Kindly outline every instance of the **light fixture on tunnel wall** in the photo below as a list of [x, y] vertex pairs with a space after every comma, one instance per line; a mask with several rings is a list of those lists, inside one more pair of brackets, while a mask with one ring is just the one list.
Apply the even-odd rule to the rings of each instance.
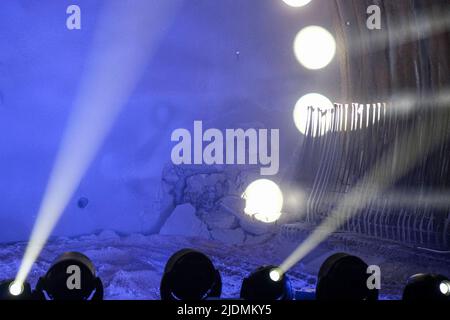
[[324, 95], [317, 93], [308, 93], [300, 98], [296, 103], [293, 114], [294, 122], [297, 128], [303, 135], [307, 135], [313, 137], [319, 137], [324, 135], [330, 131], [332, 127], [332, 111], [334, 111], [334, 104]]
[[276, 266], [264, 266], [257, 269], [246, 278], [243, 281], [240, 294], [240, 297], [245, 300], [264, 300], [268, 301], [285, 300], [293, 300], [294, 295], [289, 278]]
[[167, 262], [161, 282], [160, 289], [161, 300], [169, 300], [194, 301], [220, 298], [222, 290], [222, 282], [220, 273], [214, 266], [211, 260], [203, 253], [190, 249], [183, 249], [174, 254]]
[[432, 274], [418, 274], [411, 276], [408, 280], [403, 293], [403, 301], [450, 301], [450, 280], [446, 277], [442, 275]]
[[22, 284], [17, 283], [13, 280], [7, 280], [0, 283], [0, 300], [31, 300], [33, 299], [32, 295], [32, 291], [29, 283], [26, 282]]
[[242, 198], [246, 201], [244, 212], [249, 216], [253, 217], [257, 220], [266, 223], [273, 223], [280, 219], [282, 213], [283, 203], [284, 201], [282, 192], [279, 186], [273, 181], [266, 179], [258, 179], [250, 184], [242, 195]]
[[296, 8], [305, 6], [311, 2], [313, 0], [283, 0], [284, 3], [292, 7], [296, 7]]
[[81, 253], [75, 252], [66, 252], [59, 256], [52, 264], [45, 276], [40, 278], [35, 289], [35, 295], [37, 299], [48, 300], [103, 300], [103, 285], [101, 280], [96, 275], [95, 267], [90, 259]]
[[301, 65], [310, 70], [318, 70], [324, 68], [330, 64], [336, 55], [336, 47], [337, 49], [336, 41], [332, 34], [324, 28], [319, 26], [308, 26], [300, 31], [297, 35], [294, 41], [294, 54]]
[[378, 300], [379, 291], [376, 289], [369, 289], [367, 282], [369, 275], [367, 272], [368, 266], [363, 260], [357, 257], [343, 253], [338, 253], [329, 257], [322, 265], [319, 272], [316, 290], [316, 296], [317, 300], [323, 300], [334, 301], [338, 300], [353, 301], [373, 301]]

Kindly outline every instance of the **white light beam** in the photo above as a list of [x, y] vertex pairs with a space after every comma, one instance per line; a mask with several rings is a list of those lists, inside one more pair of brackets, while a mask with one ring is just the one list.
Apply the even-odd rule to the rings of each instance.
[[105, 138], [113, 125], [114, 121], [131, 94], [160, 38], [166, 29], [180, 2], [179, 0], [161, 1], [131, 0], [133, 1], [110, 1], [100, 19], [91, 54], [88, 61], [87, 70], [82, 79], [78, 96], [74, 104], [74, 109], [63, 137], [60, 147], [44, 196], [32, 234], [16, 279], [18, 285], [23, 284], [36, 260], [83, 177], [95, 157]]

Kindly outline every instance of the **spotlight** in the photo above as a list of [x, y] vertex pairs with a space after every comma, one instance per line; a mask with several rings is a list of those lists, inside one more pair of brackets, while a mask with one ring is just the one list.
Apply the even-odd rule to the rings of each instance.
[[403, 301], [450, 301], [450, 280], [444, 276], [440, 275], [432, 274], [417, 274], [409, 278], [409, 279], [403, 293]]
[[441, 283], [439, 287], [442, 294], [446, 296], [450, 296], [450, 281], [445, 281], [441, 282]]
[[374, 289], [368, 289], [367, 282], [369, 275], [367, 272], [368, 266], [364, 261], [357, 257], [342, 253], [338, 253], [328, 258], [321, 267], [319, 273], [316, 291], [316, 296], [317, 300], [334, 300], [357, 301], [367, 300], [368, 301], [374, 301], [378, 299], [378, 290]]
[[289, 278], [276, 266], [264, 266], [259, 268], [243, 280], [240, 297], [245, 300], [264, 300], [268, 301], [283, 300], [293, 300], [294, 296]]
[[160, 286], [160, 294], [162, 300], [192, 300], [190, 301], [204, 300], [212, 298], [220, 298], [222, 287], [222, 282], [220, 274], [215, 268], [211, 260], [204, 254], [191, 249], [184, 249], [174, 254], [167, 262]]
[[281, 280], [283, 275], [282, 274], [281, 270], [277, 269], [272, 269], [274, 270], [270, 271], [269, 275], [271, 280], [275, 282], [277, 282]]
[[22, 294], [24, 290], [24, 285], [13, 281], [9, 286], [9, 290], [10, 294], [14, 296], [18, 296]]
[[8, 280], [0, 283], [0, 300], [32, 300], [32, 291], [30, 285], [26, 283], [21, 284], [13, 280]]
[[37, 298], [48, 300], [103, 300], [103, 285], [100, 278], [96, 277], [95, 267], [88, 257], [78, 252], [68, 252], [59, 256], [53, 263], [45, 276], [40, 278], [36, 287], [36, 294]]

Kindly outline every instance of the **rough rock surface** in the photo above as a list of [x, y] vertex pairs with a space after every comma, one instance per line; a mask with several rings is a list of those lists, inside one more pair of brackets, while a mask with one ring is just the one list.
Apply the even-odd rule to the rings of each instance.
[[160, 204], [160, 212], [171, 212], [161, 231], [162, 234], [171, 234], [209, 238], [229, 244], [242, 244], [247, 242], [256, 243], [260, 241], [266, 241], [272, 234], [274, 229], [267, 225], [249, 219], [244, 213], [244, 203], [241, 196], [246, 186], [251, 182], [252, 170], [243, 170], [233, 167], [217, 166], [211, 167], [181, 166], [167, 165], [163, 171]]

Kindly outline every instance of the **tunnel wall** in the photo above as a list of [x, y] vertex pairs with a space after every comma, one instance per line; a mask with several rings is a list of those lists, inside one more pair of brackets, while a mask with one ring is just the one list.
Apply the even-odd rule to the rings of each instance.
[[[336, 105], [335, 109], [348, 104], [348, 118], [358, 124], [361, 119], [370, 119], [369, 125], [347, 130], [340, 130], [334, 113], [332, 117], [332, 132], [322, 137], [310, 137], [305, 140], [298, 161], [314, 169], [307, 172], [298, 170], [297, 178], [301, 181], [311, 181], [312, 187], [307, 206], [306, 222], [317, 225], [329, 215], [343, 196], [358, 187], [358, 183], [377, 163], [383, 155], [394, 150], [400, 150], [403, 143], [409, 143], [409, 139], [416, 139], [418, 148], [434, 136], [441, 141], [431, 148], [413, 167], [395, 181], [386, 193], [399, 191], [406, 193], [424, 194], [448, 190], [450, 183], [450, 171], [448, 157], [450, 150], [448, 139], [450, 119], [448, 111], [439, 104], [437, 97], [445, 97], [450, 86], [450, 67], [449, 63], [450, 49], [450, 34], [447, 29], [434, 32], [431, 36], [422, 34], [418, 28], [423, 14], [433, 21], [450, 9], [448, 1], [415, 1], [411, 0], [389, 1], [336, 0], [335, 25], [340, 73], [341, 104]], [[429, 204], [414, 206], [393, 207], [380, 196], [376, 201], [369, 202], [355, 217], [347, 220], [339, 229], [382, 239], [394, 240], [412, 245], [448, 250], [450, 246], [450, 216], [448, 208], [437, 208]], [[378, 4], [382, 13], [382, 30], [368, 30], [366, 23], [368, 6]], [[382, 103], [382, 117], [373, 123], [370, 106], [375, 103]], [[414, 31], [407, 41], [400, 42], [399, 26], [408, 26]], [[407, 98], [409, 103], [406, 109], [403, 104]]]

